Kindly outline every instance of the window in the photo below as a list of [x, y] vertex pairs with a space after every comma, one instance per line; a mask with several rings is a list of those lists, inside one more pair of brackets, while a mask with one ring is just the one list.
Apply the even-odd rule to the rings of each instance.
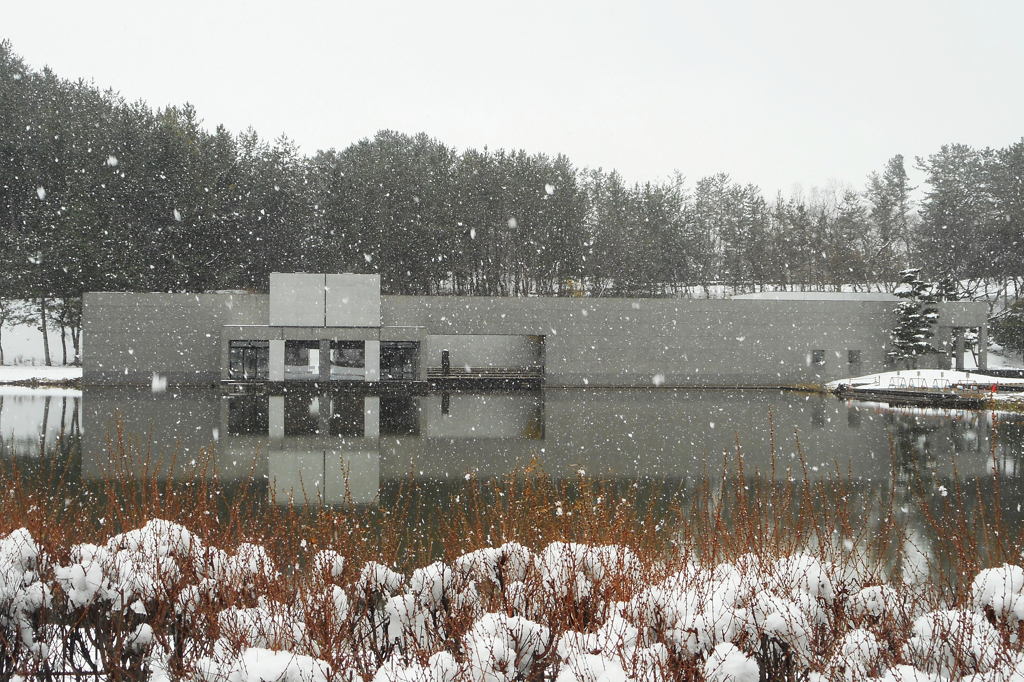
[[380, 396], [380, 420], [379, 427], [381, 436], [412, 436], [419, 435], [419, 398], [406, 395], [401, 396]]
[[316, 380], [319, 376], [319, 341], [285, 341], [284, 376], [285, 380]]
[[819, 366], [825, 366], [825, 350], [812, 350], [812, 364]]
[[255, 341], [249, 340], [231, 340], [229, 344], [229, 379], [239, 381], [266, 380], [269, 375], [269, 342], [264, 340]]
[[848, 363], [851, 376], [856, 376], [860, 374], [861, 362], [861, 350], [848, 350]]
[[330, 341], [330, 379], [335, 380], [362, 380], [365, 376], [365, 341]]
[[380, 351], [380, 371], [381, 379], [387, 381], [413, 381], [417, 379], [418, 368], [419, 342], [392, 341], [390, 342], [381, 342]]

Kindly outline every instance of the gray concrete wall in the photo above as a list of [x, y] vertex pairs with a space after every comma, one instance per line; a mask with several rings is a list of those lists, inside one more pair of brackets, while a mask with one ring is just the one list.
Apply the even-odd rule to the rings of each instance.
[[[381, 327], [270, 326], [268, 296], [236, 294], [102, 294], [85, 294], [83, 375], [86, 383], [149, 383], [155, 371], [174, 383], [204, 383], [226, 378], [228, 343], [231, 339], [309, 339], [416, 340], [421, 342], [421, 371], [440, 366], [440, 350], [450, 348], [453, 366], [529, 367], [538, 352], [542, 353], [548, 386], [712, 386], [816, 384], [850, 376], [848, 350], [860, 350], [860, 374], [884, 370], [889, 331], [896, 322], [891, 301], [492, 298], [446, 297], [381, 297]], [[940, 326], [948, 326], [947, 318], [960, 323], [983, 323], [985, 304], [953, 303], [940, 305]], [[815, 351], [824, 351], [821, 365], [812, 361]]]
[[268, 323], [268, 297], [264, 295], [238, 294], [86, 293], [83, 302], [83, 380], [85, 384], [114, 383], [150, 384], [153, 373], [159, 373], [171, 383], [202, 384], [220, 381], [221, 375], [221, 333], [223, 324], [247, 325]]
[[[885, 366], [885, 349], [894, 319], [891, 301], [827, 301], [610, 299], [382, 297], [382, 316], [384, 325], [422, 326], [427, 336], [492, 334], [544, 336], [545, 375], [548, 386], [753, 385], [815, 384], [849, 376], [848, 350], [861, 350], [861, 372], [881, 371]], [[813, 350], [825, 350], [823, 365], [812, 363]], [[429, 356], [425, 360], [431, 366], [440, 363]]]
[[326, 327], [380, 327], [380, 275], [326, 274]]
[[451, 368], [525, 368], [538, 366], [541, 361], [541, 336], [483, 335], [459, 334], [461, 335], [428, 335], [421, 345], [420, 366], [428, 368], [441, 368], [442, 350], [449, 349]]
[[270, 278], [269, 323], [276, 326], [316, 326], [321, 327], [325, 325], [325, 296], [326, 276], [322, 274], [296, 273], [271, 273]]

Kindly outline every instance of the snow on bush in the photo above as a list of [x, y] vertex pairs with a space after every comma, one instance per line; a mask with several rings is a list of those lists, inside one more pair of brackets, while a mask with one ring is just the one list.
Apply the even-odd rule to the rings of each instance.
[[143, 527], [113, 536], [106, 543], [41, 548], [24, 528], [0, 540], [0, 670], [30, 678], [45, 665], [61, 676], [122, 677], [213, 681], [506, 682], [531, 679], [577, 682], [632, 680], [647, 682], [684, 678], [714, 682], [756, 682], [761, 679], [804, 679], [825, 682], [1009, 682], [1024, 679], [1024, 655], [1017, 637], [1024, 610], [1024, 569], [1007, 565], [978, 572], [969, 595], [947, 596], [960, 601], [925, 604], [916, 588], [899, 582], [866, 586], [842, 577], [845, 570], [803, 552], [770, 560], [751, 555], [708, 567], [687, 554], [674, 570], [645, 564], [630, 548], [554, 542], [536, 551], [516, 543], [478, 549], [447, 562], [436, 562], [405, 574], [379, 563], [352, 566], [334, 550], [320, 550], [282, 574], [264, 547], [243, 543], [231, 552], [208, 546], [182, 526], [155, 519]]
[[982, 570], [974, 580], [972, 587], [972, 601], [974, 609], [980, 613], [991, 612], [992, 616], [998, 620], [1009, 621], [1013, 627], [1024, 618], [1024, 569], [1010, 565], [1004, 565], [1000, 567]]
[[703, 669], [706, 679], [710, 682], [759, 682], [760, 670], [756, 660], [746, 654], [730, 642], [724, 642], [717, 645], [705, 662]]
[[976, 613], [958, 610], [941, 610], [931, 612], [917, 618], [913, 624], [912, 635], [905, 646], [904, 657], [921, 670], [947, 678], [975, 673], [986, 673], [1001, 656], [1002, 644], [998, 632], [984, 617]]

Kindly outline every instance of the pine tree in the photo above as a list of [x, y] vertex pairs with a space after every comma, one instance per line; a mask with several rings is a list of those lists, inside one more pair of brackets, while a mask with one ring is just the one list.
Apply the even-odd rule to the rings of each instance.
[[919, 358], [937, 351], [929, 341], [934, 335], [934, 327], [938, 318], [937, 304], [940, 297], [939, 287], [935, 283], [922, 281], [918, 277], [920, 269], [909, 269], [901, 272], [899, 283], [894, 293], [902, 300], [894, 311], [897, 315], [897, 322], [890, 335], [891, 345], [887, 356], [893, 361], [906, 361], [912, 368]]

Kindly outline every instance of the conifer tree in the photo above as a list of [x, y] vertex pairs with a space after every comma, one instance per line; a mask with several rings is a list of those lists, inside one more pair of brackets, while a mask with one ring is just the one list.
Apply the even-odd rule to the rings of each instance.
[[920, 270], [915, 268], [902, 271], [894, 294], [902, 299], [894, 311], [897, 315], [897, 322], [890, 335], [891, 341], [888, 357], [893, 361], [905, 361], [911, 367], [915, 367], [917, 359], [937, 351], [929, 340], [934, 336], [934, 327], [938, 318], [939, 289], [935, 283], [923, 281], [918, 277]]

